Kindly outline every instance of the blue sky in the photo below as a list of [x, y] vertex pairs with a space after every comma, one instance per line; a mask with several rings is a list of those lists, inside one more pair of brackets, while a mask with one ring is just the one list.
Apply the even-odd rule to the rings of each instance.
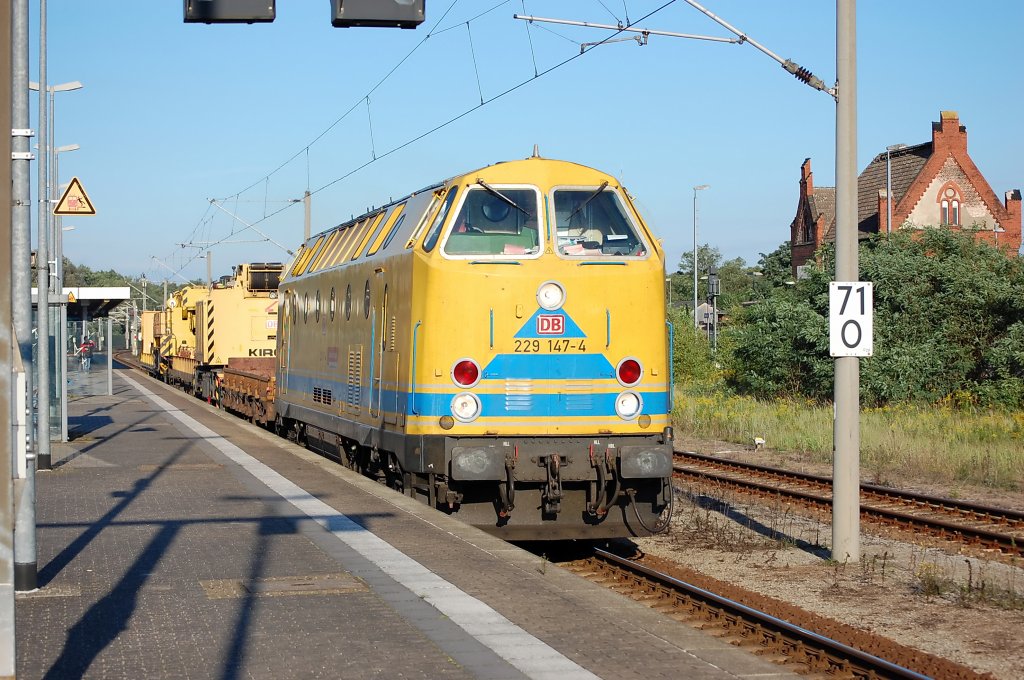
[[[311, 189], [313, 233], [435, 181], [491, 163], [529, 156], [536, 143], [544, 156], [580, 162], [614, 174], [630, 189], [666, 249], [670, 272], [693, 243], [693, 185], [710, 184], [699, 196], [700, 241], [751, 264], [787, 239], [797, 203], [800, 163], [810, 157], [817, 186], [834, 184], [835, 106], [831, 97], [801, 84], [754, 47], [654, 36], [645, 47], [631, 40], [603, 45], [580, 56], [580, 43], [608, 39], [610, 31], [514, 21], [513, 13], [613, 24], [627, 18], [643, 28], [728, 37], [728, 32], [683, 1], [652, 0], [427, 0], [427, 21], [417, 29], [333, 29], [326, 1], [277, 0], [277, 20], [270, 25], [184, 25], [181, 0], [112, 3], [48, 0], [48, 83], [82, 81], [83, 90], [56, 94], [56, 145], [79, 144], [82, 149], [60, 156], [61, 182], [78, 176], [98, 211], [95, 217], [66, 218], [65, 253], [74, 262], [152, 279], [206, 278], [205, 245], [211, 242], [215, 277], [241, 261], [286, 261], [288, 253], [209, 203], [210, 199], [292, 251], [302, 241], [303, 207], [287, 203]], [[861, 0], [858, 4], [858, 171], [888, 144], [926, 142], [941, 110], [956, 110], [968, 130], [969, 152], [1001, 200], [1006, 189], [1024, 188], [1024, 137], [1021, 130], [1024, 3], [932, 0]], [[705, 0], [702, 5], [777, 54], [806, 66], [830, 85], [835, 81], [835, 3], [828, 0]], [[38, 35], [38, 0], [30, 2], [31, 36]], [[30, 78], [37, 81], [38, 57], [33, 43]]]

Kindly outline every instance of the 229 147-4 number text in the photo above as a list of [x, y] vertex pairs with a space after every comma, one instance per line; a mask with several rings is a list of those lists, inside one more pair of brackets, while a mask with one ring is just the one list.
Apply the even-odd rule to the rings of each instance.
[[514, 352], [518, 353], [551, 353], [586, 352], [585, 339], [582, 338], [577, 340], [561, 339], [516, 339]]

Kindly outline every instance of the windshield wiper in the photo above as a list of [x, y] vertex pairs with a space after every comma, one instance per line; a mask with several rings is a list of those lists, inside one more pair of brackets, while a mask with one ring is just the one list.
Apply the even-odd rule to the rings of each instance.
[[529, 212], [514, 201], [496, 189], [492, 187], [482, 180], [478, 178], [477, 183], [490, 193], [497, 197], [504, 202], [523, 213], [528, 217], [533, 216]]
[[609, 183], [608, 181], [604, 181], [594, 193], [593, 193], [574, 210], [568, 217], [566, 221], [567, 223], [578, 213], [582, 210], [595, 198], [602, 193]]

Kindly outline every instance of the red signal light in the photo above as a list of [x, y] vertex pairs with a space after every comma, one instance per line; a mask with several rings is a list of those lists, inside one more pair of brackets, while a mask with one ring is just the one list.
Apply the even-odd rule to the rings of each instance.
[[452, 377], [455, 383], [463, 387], [470, 387], [474, 385], [478, 382], [480, 375], [480, 370], [477, 364], [473, 360], [465, 359], [458, 362], [454, 367], [452, 371]]
[[642, 374], [642, 368], [637, 360], [630, 358], [620, 362], [617, 369], [617, 375], [618, 379], [623, 385], [628, 386], [634, 385], [640, 381]]

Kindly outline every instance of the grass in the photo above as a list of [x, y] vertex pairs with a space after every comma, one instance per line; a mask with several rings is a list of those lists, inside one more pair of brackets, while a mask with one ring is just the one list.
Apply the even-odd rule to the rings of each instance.
[[[912, 479], [945, 484], [974, 484], [1002, 490], [1021, 490], [1024, 486], [1024, 414], [939, 405], [931, 407], [903, 406], [861, 410], [861, 469], [875, 482], [884, 483], [897, 479]], [[804, 454], [813, 462], [832, 463], [833, 410], [831, 406], [791, 400], [762, 401], [701, 387], [677, 388], [673, 420], [676, 431], [690, 437], [730, 441], [750, 446], [755, 436], [765, 438], [767, 448]]]
[[1017, 580], [1017, 569], [1007, 570], [999, 574], [981, 562], [976, 566], [969, 560], [964, 560], [967, 568], [966, 575], [958, 575], [954, 569], [934, 562], [921, 562], [915, 569], [913, 586], [917, 593], [927, 598], [943, 598], [965, 607], [976, 605], [985, 605], [1000, 609], [1011, 610], [1024, 610], [1024, 593], [1020, 592]]

